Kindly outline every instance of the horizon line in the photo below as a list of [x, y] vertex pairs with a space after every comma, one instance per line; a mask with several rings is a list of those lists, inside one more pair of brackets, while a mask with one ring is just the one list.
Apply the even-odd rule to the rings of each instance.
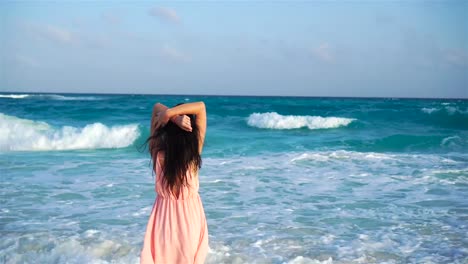
[[457, 97], [412, 97], [390, 96], [331, 96], [309, 95], [240, 95], [242, 94], [236, 95], [208, 94], [168, 94], [146, 93], [104, 93], [94, 92], [90, 93], [82, 92], [78, 93], [70, 92], [38, 92], [16, 91], [0, 91], [0, 94], [14, 93], [17, 94], [61, 94], [80, 95], [84, 94], [91, 95], [138, 95], [163, 96], [195, 96], [218, 97], [256, 97], [275, 98], [279, 98], [283, 97], [288, 98], [329, 98], [352, 99], [408, 99], [429, 100], [433, 99], [440, 100], [468, 100], [468, 97], [463, 98]]

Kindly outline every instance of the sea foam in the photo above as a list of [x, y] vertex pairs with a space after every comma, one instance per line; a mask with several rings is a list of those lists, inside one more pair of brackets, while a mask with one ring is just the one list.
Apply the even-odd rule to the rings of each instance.
[[4, 98], [17, 99], [22, 99], [30, 96], [27, 94], [0, 94], [0, 98]]
[[441, 109], [433, 108], [422, 108], [421, 111], [428, 114], [432, 114], [431, 113], [439, 111]]
[[99, 100], [103, 98], [101, 98], [90, 96], [67, 96], [55, 94], [0, 94], [0, 98], [13, 99], [37, 99], [58, 100], [65, 100], [63, 101], [72, 100]]
[[468, 109], [463, 110], [463, 109], [457, 107], [451, 106], [447, 104], [443, 104], [444, 106], [445, 107], [437, 108], [433, 108], [435, 107], [429, 108], [425, 108], [427, 107], [421, 108], [421, 111], [427, 114], [437, 113], [442, 112], [444, 112], [450, 115], [458, 114], [462, 114], [463, 115], [468, 114]]
[[64, 126], [60, 128], [55, 128], [44, 122], [18, 118], [0, 113], [0, 151], [19, 151], [40, 150], [44, 151], [51, 150], [97, 149], [100, 148], [122, 148], [131, 145], [138, 137], [140, 133], [137, 124], [113, 126], [109, 127], [101, 123], [97, 123], [89, 124], [81, 128], [69, 126]]
[[349, 124], [357, 119], [350, 118], [332, 117], [310, 116], [281, 115], [275, 112], [269, 112], [267, 113], [254, 113], [249, 116], [247, 122], [249, 126], [261, 128], [274, 129], [295, 129], [299, 128], [306, 127], [310, 129], [321, 129], [336, 128], [349, 125]]

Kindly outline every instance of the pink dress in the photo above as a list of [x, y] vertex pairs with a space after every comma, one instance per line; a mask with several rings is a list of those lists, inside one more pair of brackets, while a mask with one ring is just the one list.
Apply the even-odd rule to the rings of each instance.
[[155, 189], [157, 196], [148, 222], [144, 239], [144, 244], [140, 256], [140, 263], [162, 263], [173, 264], [204, 263], [208, 249], [208, 231], [206, 219], [201, 199], [198, 192], [199, 186], [198, 175], [192, 175], [189, 171], [187, 176], [189, 187], [182, 187], [178, 198], [175, 197], [164, 184], [162, 180], [162, 171], [158, 156], [156, 163], [156, 182]]

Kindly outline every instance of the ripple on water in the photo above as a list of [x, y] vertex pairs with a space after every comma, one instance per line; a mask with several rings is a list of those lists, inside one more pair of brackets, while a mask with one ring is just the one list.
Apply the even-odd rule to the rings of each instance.
[[78, 193], [66, 192], [68, 193], [62, 193], [51, 196], [56, 199], [61, 201], [78, 200], [85, 200], [87, 199], [85, 196]]

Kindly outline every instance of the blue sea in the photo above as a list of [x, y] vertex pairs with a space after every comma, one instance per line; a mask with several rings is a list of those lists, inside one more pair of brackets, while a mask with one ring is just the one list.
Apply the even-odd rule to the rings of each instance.
[[208, 222], [210, 250], [205, 263], [468, 263], [468, 100], [405, 99], [389, 98], [326, 98], [129, 95], [0, 93], [0, 263], [138, 263], [145, 229], [155, 197], [154, 182], [149, 155], [141, 147], [148, 135], [152, 105], [159, 101], [171, 107], [180, 102], [205, 101], [208, 114], [208, 126], [200, 179], [200, 191]]

